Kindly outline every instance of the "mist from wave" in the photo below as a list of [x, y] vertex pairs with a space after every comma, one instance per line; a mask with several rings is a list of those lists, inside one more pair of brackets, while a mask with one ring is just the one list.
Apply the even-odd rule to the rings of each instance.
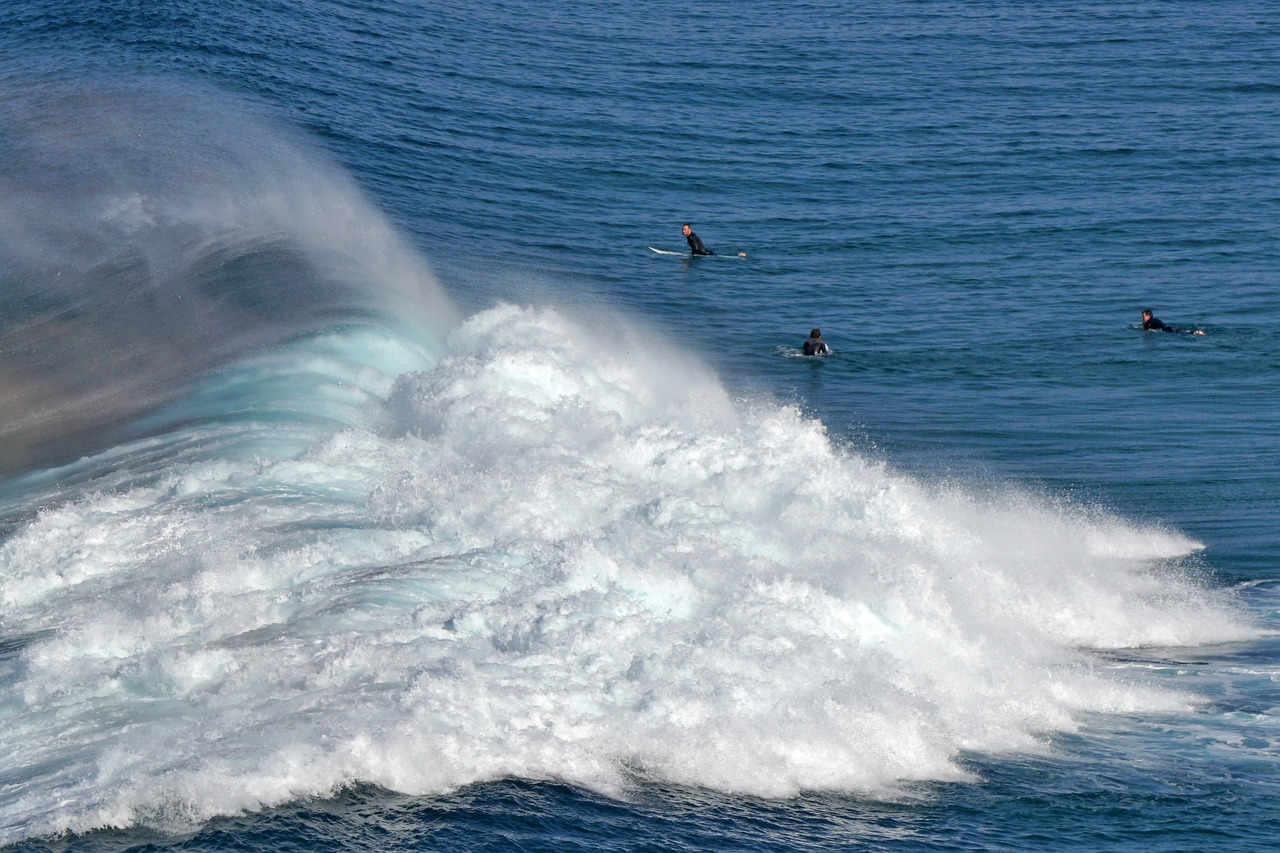
[[176, 397], [207, 371], [315, 330], [342, 323], [415, 324], [410, 334], [428, 349], [454, 321], [451, 307], [426, 267], [364, 198], [359, 189], [316, 148], [243, 101], [191, 84], [157, 80], [146, 83], [42, 83], [9, 79], [0, 98], [0, 370], [0, 477], [50, 466], [136, 436], [135, 418]]

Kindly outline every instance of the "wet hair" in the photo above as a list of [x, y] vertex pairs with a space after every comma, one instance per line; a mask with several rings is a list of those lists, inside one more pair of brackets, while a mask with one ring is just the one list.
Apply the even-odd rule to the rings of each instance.
[[691, 227], [690, 223], [686, 222], [681, 225], [682, 229], [686, 227]]
[[1153, 310], [1145, 307], [1141, 312], [1143, 316], [1153, 316]]
[[816, 328], [812, 328], [810, 334], [810, 338], [819, 338], [821, 335], [820, 329]]

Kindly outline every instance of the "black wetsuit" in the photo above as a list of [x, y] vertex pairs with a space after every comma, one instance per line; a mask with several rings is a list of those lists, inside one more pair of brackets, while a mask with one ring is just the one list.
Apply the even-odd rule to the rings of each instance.
[[810, 337], [803, 343], [803, 352], [805, 356], [824, 355], [830, 354], [830, 348], [824, 341], [819, 338]]
[[[1178, 333], [1183, 331], [1176, 327], [1168, 325], [1153, 316], [1150, 320], [1144, 320], [1143, 325], [1143, 330], [1152, 330], [1163, 331], [1173, 333]], [[1183, 332], [1189, 334], [1191, 332]]]
[[709, 256], [715, 254], [704, 245], [699, 237], [694, 232], [690, 231], [686, 238], [692, 254], [698, 256]]

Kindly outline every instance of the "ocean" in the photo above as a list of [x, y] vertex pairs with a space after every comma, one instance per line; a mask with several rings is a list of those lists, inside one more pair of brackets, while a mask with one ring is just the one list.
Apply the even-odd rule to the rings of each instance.
[[[708, 3], [350, 0], [182, 2], [31, 0], [0, 9], [0, 849], [7, 851], [568, 850], [1267, 851], [1280, 839], [1280, 152], [1280, 23], [1270, 2], [901, 0]], [[686, 221], [717, 255], [697, 259], [683, 253]], [[804, 358], [799, 345], [818, 326], [834, 353]], [[1143, 331], [1142, 308], [1186, 333]]]

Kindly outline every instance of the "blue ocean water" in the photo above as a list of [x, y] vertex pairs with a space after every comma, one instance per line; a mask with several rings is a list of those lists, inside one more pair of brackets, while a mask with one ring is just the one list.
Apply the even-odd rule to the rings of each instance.
[[[572, 849], [1271, 850], [1280, 831], [1277, 612], [1280, 523], [1278, 340], [1280, 25], [1268, 3], [749, 2], [684, 8], [642, 2], [555, 6], [518, 2], [105, 3], [36, 1], [0, 9], [0, 845], [13, 850]], [[687, 220], [721, 258], [672, 258]], [[1141, 308], [1205, 336], [1142, 333]], [[819, 325], [836, 354], [807, 360], [797, 347]]]

